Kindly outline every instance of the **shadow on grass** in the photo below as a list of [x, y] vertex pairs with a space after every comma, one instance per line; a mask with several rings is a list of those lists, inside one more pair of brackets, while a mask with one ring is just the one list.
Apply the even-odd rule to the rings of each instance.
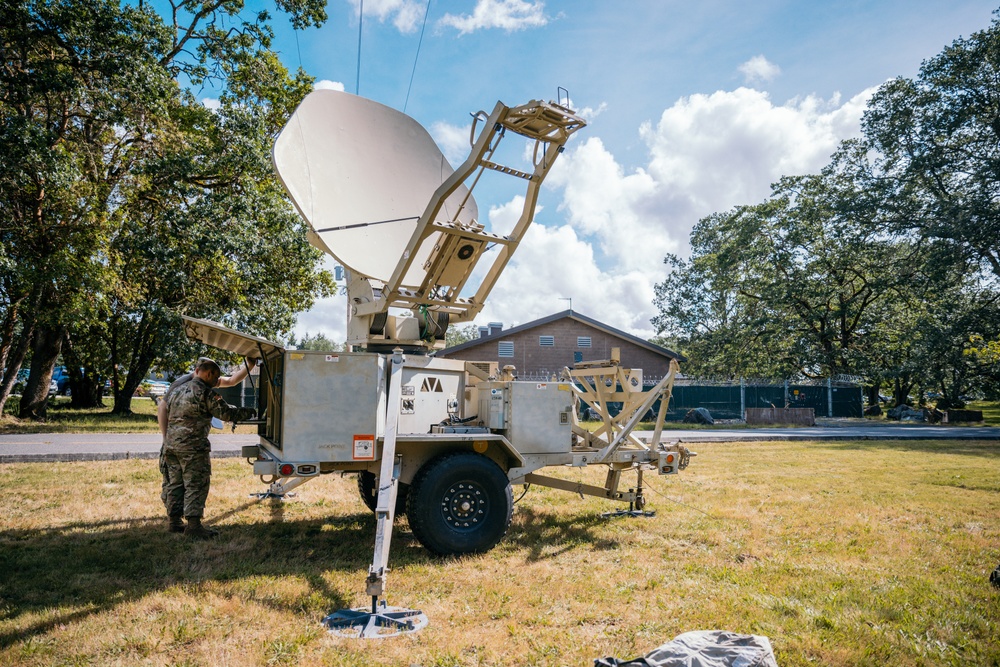
[[[249, 578], [247, 592], [255, 602], [277, 609], [312, 613], [314, 606], [331, 610], [347, 607], [355, 591], [345, 593], [331, 589], [322, 575], [331, 571], [368, 571], [375, 523], [372, 514], [363, 513], [286, 522], [281, 500], [253, 501], [205, 522], [211, 524], [241, 512], [260, 502], [270, 506], [270, 521], [251, 524], [228, 524], [220, 527], [221, 535], [213, 540], [197, 541], [167, 532], [165, 517], [145, 517], [119, 521], [81, 522], [38, 530], [0, 530], [0, 619], [9, 625], [0, 635], [0, 648], [5, 648], [59, 626], [172, 587], [212, 581], [233, 582]], [[294, 576], [309, 584], [309, 594], [288, 602], [254, 594], [255, 577], [279, 577]], [[396, 567], [431, 559], [422, 549], [405, 548], [412, 537], [399, 530], [393, 555]], [[39, 614], [43, 619], [13, 628], [11, 622], [26, 614]]]
[[616, 520], [592, 513], [586, 514], [558, 515], [538, 511], [532, 508], [519, 505], [514, 522], [505, 540], [512, 545], [527, 551], [526, 561], [532, 562], [550, 559], [577, 548], [584, 547], [590, 550], [612, 550], [620, 548], [618, 541], [595, 534], [594, 528]]
[[[207, 582], [243, 582], [232, 594], [246, 596], [275, 610], [312, 614], [318, 609], [332, 610], [349, 607], [357, 592], [332, 590], [323, 574], [331, 572], [366, 572], [371, 560], [375, 523], [374, 514], [363, 512], [299, 520], [286, 520], [285, 503], [277, 499], [253, 500], [206, 519], [206, 524], [219, 525], [220, 537], [202, 542], [167, 532], [165, 516], [152, 516], [91, 522], [76, 522], [34, 530], [0, 530], [0, 619], [9, 628], [0, 633], [0, 650], [57, 627], [176, 586], [186, 587]], [[574, 549], [607, 550], [620, 548], [617, 541], [600, 536], [595, 528], [609, 521], [596, 514], [559, 515], [520, 506], [506, 541], [515, 548], [526, 550], [528, 562], [549, 559]], [[443, 563], [449, 559], [437, 559], [418, 545], [405, 525], [396, 524], [393, 537], [391, 561], [397, 571], [410, 564]], [[254, 593], [269, 577], [297, 577], [308, 585], [309, 591], [292, 600]], [[258, 504], [267, 509], [269, 518], [255, 523], [231, 523], [227, 520], [245, 513]], [[17, 618], [34, 614], [40, 618], [18, 624]]]
[[818, 440], [810, 445], [811, 449], [826, 449], [844, 451], [873, 451], [878, 450], [909, 451], [932, 454], [954, 454], [992, 459], [1000, 459], [1000, 440], [922, 440], [900, 439], [880, 439], [875, 440], [827, 441]]

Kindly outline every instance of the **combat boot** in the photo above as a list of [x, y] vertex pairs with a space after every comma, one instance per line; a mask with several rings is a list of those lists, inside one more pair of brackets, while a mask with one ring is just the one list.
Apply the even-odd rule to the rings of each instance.
[[169, 516], [169, 532], [174, 533], [183, 533], [185, 530], [185, 525], [182, 516]]
[[187, 517], [187, 525], [183, 531], [186, 536], [198, 539], [209, 539], [218, 535], [218, 531], [205, 527], [201, 524], [201, 517]]

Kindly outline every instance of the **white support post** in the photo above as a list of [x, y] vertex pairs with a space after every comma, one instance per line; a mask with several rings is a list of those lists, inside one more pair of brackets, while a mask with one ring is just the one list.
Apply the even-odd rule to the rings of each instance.
[[378, 598], [384, 595], [389, 550], [394, 518], [394, 512], [398, 488], [398, 471], [395, 450], [401, 395], [402, 369], [404, 359], [400, 348], [396, 348], [389, 359], [391, 364], [387, 412], [381, 459], [378, 494], [376, 509], [376, 532], [373, 559], [367, 580], [367, 592], [372, 598], [373, 613]]
[[740, 416], [743, 421], [747, 420], [746, 419], [746, 410], [745, 387], [745, 380], [741, 376], [740, 381], [740, 400], [741, 404], [740, 411]]

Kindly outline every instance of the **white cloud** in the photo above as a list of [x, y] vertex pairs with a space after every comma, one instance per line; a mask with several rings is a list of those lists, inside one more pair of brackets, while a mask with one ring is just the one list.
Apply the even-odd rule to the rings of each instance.
[[770, 192], [770, 185], [781, 176], [816, 172], [825, 165], [841, 140], [859, 134], [861, 113], [874, 89], [865, 90], [841, 106], [839, 95], [826, 102], [814, 96], [794, 99], [781, 106], [773, 104], [766, 93], [745, 88], [732, 91], [719, 91], [710, 95], [695, 95], [679, 100], [662, 114], [657, 124], [645, 123], [639, 131], [650, 150], [648, 171], [659, 187], [660, 199], [653, 209], [674, 219], [674, 230], [685, 233], [697, 219], [715, 211], [725, 210], [735, 205], [762, 201]]
[[457, 167], [470, 155], [470, 130], [469, 126], [460, 127], [443, 122], [435, 122], [430, 129], [430, 133], [446, 158], [453, 167]]
[[[838, 95], [827, 101], [812, 96], [794, 99], [781, 106], [771, 102], [766, 93], [743, 88], [680, 99], [662, 113], [657, 123], [645, 123], [639, 133], [649, 150], [647, 164], [627, 172], [598, 137], [590, 137], [567, 152], [551, 173], [546, 185], [561, 188], [563, 199], [559, 208], [582, 242], [592, 241], [604, 255], [600, 262], [605, 282], [622, 282], [643, 298], [632, 300], [621, 294], [608, 294], [614, 303], [595, 302], [593, 311], [578, 310], [638, 335], [652, 335], [648, 321], [654, 314], [651, 289], [667, 275], [662, 260], [667, 252], [685, 253], [691, 227], [703, 216], [738, 205], [763, 201], [770, 193], [770, 185], [784, 175], [815, 173], [825, 166], [841, 140], [858, 135], [861, 115], [874, 89], [866, 90], [843, 103]], [[633, 310], [623, 317], [618, 303], [627, 302]], [[544, 284], [541, 277], [526, 279], [526, 284]], [[637, 285], [636, 276], [641, 275], [645, 288]]]
[[765, 83], [774, 79], [781, 71], [777, 65], [768, 61], [766, 57], [762, 55], [757, 55], [738, 66], [738, 70], [744, 77], [745, 82], [749, 84], [760, 83]]
[[343, 83], [326, 79], [318, 80], [314, 85], [314, 90], [328, 90], [345, 91], [345, 87]]
[[440, 19], [439, 24], [452, 27], [458, 30], [460, 34], [468, 34], [480, 29], [500, 28], [510, 32], [547, 25], [549, 19], [544, 13], [544, 1], [529, 2], [525, 0], [478, 0], [472, 14], [453, 15], [449, 13]]
[[220, 100], [216, 98], [203, 98], [201, 101], [202, 105], [211, 110], [216, 111], [220, 108], [221, 104]]
[[[365, 0], [364, 5], [364, 11], [365, 17], [373, 17], [384, 23], [389, 20], [401, 33], [411, 33], [416, 31], [422, 23], [426, 6], [424, 2], [416, 0]], [[348, 0], [356, 14], [361, 6], [359, 0]]]
[[576, 111], [576, 114], [586, 120], [588, 123], [591, 122], [605, 111], [608, 106], [606, 102], [601, 102], [596, 109], [591, 107], [585, 107]]

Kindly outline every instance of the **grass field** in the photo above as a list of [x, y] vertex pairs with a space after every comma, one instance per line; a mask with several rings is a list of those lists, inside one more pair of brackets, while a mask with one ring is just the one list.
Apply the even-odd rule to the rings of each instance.
[[[324, 614], [337, 608], [366, 605], [363, 582], [371, 556], [374, 522], [357, 497], [354, 478], [328, 477], [308, 483], [290, 502], [249, 500], [260, 485], [241, 460], [217, 460], [207, 517], [223, 532], [214, 542], [194, 542], [167, 532], [158, 499], [159, 478], [154, 461], [2, 465], [0, 495], [0, 665], [46, 665], [560, 665], [589, 666], [597, 656], [635, 657], [690, 629], [723, 629], [769, 636], [781, 667], [812, 665], [1000, 665], [1000, 592], [986, 581], [1000, 556], [1000, 444], [993, 442], [827, 442], [704, 444], [689, 469], [677, 477], [649, 479], [651, 518], [602, 519], [610, 503], [533, 487], [517, 505], [510, 534], [495, 550], [481, 556], [434, 559], [412, 538], [402, 518], [392, 544], [389, 604], [422, 608], [431, 622], [421, 633], [367, 642], [330, 636], [318, 623]], [[596, 482], [603, 469], [557, 471], [569, 479]]]

